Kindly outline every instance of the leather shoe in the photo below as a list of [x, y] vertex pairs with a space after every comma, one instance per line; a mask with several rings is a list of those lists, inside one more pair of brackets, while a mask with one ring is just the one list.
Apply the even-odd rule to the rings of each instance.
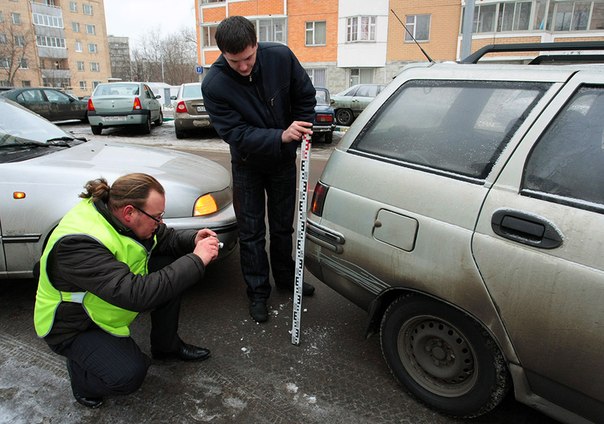
[[180, 347], [176, 351], [170, 352], [165, 352], [152, 350], [152, 357], [159, 360], [176, 359], [186, 361], [202, 361], [208, 359], [211, 355], [211, 350], [200, 347], [184, 343], [182, 343]]
[[[314, 295], [315, 287], [309, 283], [305, 282], [303, 282], [303, 286], [302, 291], [303, 296], [310, 296]], [[293, 291], [294, 288], [293, 284], [289, 285], [290, 284], [276, 284], [277, 288], [285, 290]]]
[[[79, 394], [73, 387], [73, 382], [72, 384], [72, 392], [75, 399], [78, 403], [86, 407], [93, 409], [99, 408], [103, 403], [103, 398], [86, 397]], [[66, 362], [67, 370], [72, 383], [72, 371], [70, 361], [68, 358]]]
[[261, 301], [252, 301], [249, 307], [249, 311], [252, 318], [257, 322], [264, 322], [268, 320], [268, 312], [267, 307], [265, 302]]

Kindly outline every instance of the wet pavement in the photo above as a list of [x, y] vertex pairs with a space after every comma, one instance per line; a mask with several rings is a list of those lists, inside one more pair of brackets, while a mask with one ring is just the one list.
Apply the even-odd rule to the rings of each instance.
[[[258, 325], [248, 315], [246, 295], [240, 272], [238, 250], [232, 255], [209, 267], [205, 280], [184, 293], [179, 332], [184, 341], [212, 349], [212, 358], [200, 363], [153, 361], [143, 386], [132, 395], [107, 399], [99, 410], [90, 410], [76, 403], [71, 393], [64, 358], [53, 353], [33, 332], [32, 315], [36, 284], [33, 280], [0, 280], [0, 424], [61, 423], [329, 423], [428, 423], [433, 424], [467, 422], [486, 424], [554, 424], [553, 420], [509, 398], [494, 412], [473, 421], [457, 420], [437, 414], [407, 395], [392, 377], [381, 355], [378, 336], [364, 338], [367, 314], [307, 273], [305, 278], [317, 287], [314, 297], [303, 299], [300, 346], [291, 344], [292, 297], [290, 292], [274, 290], [269, 301], [270, 320]], [[149, 354], [149, 314], [142, 314], [132, 325], [133, 337], [145, 353]], [[170, 127], [161, 129], [166, 139]], [[191, 145], [213, 141], [190, 141]], [[175, 137], [162, 143], [176, 143]], [[90, 128], [81, 125], [82, 133]]]

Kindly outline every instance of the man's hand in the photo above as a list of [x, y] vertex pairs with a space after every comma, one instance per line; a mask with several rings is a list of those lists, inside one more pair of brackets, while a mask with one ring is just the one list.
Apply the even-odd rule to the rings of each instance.
[[289, 143], [293, 141], [300, 141], [304, 134], [312, 135], [312, 123], [301, 121], [294, 121], [282, 134], [282, 143]]
[[197, 234], [195, 240], [195, 248], [193, 252], [196, 255], [201, 259], [206, 267], [210, 262], [218, 257], [219, 247], [219, 241], [214, 232], [208, 229], [201, 229]]

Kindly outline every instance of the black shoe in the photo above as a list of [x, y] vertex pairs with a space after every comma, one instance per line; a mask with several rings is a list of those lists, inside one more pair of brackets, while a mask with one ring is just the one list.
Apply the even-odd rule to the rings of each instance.
[[[305, 282], [303, 282], [303, 286], [302, 291], [303, 296], [310, 296], [314, 295], [315, 287], [309, 283]], [[277, 288], [285, 290], [293, 291], [294, 289], [293, 283], [292, 285], [286, 284], [276, 284]]]
[[267, 307], [265, 302], [261, 301], [252, 301], [249, 307], [249, 311], [252, 318], [257, 322], [264, 322], [268, 320], [268, 312]]
[[[72, 392], [75, 399], [78, 403], [86, 407], [93, 409], [99, 408], [103, 403], [103, 399], [101, 398], [85, 397], [79, 394], [73, 387], [73, 382], [72, 385]], [[66, 364], [71, 383], [72, 381], [72, 372], [69, 358], [67, 359]]]
[[186, 361], [202, 361], [208, 359], [211, 355], [210, 350], [200, 347], [184, 343], [183, 342], [178, 350], [171, 352], [164, 352], [160, 351], [152, 350], [152, 357], [159, 360], [176, 359]]

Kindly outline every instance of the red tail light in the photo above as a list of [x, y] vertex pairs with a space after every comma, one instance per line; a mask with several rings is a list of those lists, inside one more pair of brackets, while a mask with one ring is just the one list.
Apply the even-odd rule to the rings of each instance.
[[133, 106], [133, 110], [141, 110], [142, 108], [141, 102], [139, 97], [135, 97], [134, 99]]
[[186, 105], [184, 101], [179, 101], [176, 107], [176, 112], [179, 113], [188, 113], [188, 111]]
[[333, 121], [333, 115], [327, 114], [316, 114], [316, 121], [320, 123], [332, 123]]
[[94, 106], [91, 98], [89, 98], [87, 104], [87, 110], [90, 111], [95, 111], [95, 107]]
[[319, 181], [316, 185], [314, 191], [311, 206], [311, 211], [315, 216], [321, 217], [322, 215], [324, 204], [329, 187], [325, 185]]

